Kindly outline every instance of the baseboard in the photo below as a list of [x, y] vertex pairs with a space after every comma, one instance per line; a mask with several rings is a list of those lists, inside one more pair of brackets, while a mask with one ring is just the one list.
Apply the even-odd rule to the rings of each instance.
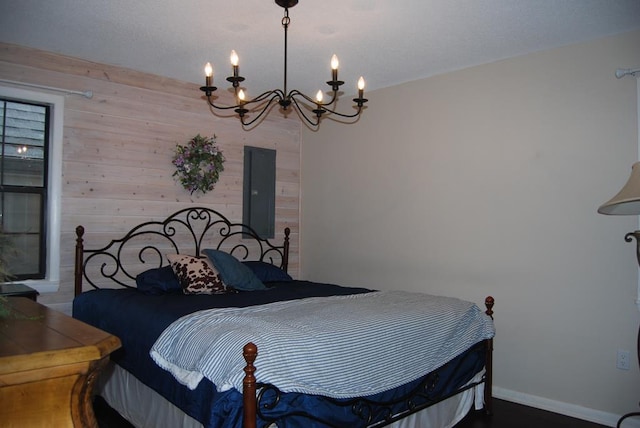
[[[566, 403], [528, 394], [510, 390], [494, 386], [492, 390], [493, 397], [504, 400], [572, 417], [611, 427], [615, 427], [617, 422], [621, 415], [614, 414], [596, 410], [573, 404]], [[640, 428], [640, 417], [626, 419], [623, 424], [625, 428]], [[631, 412], [637, 409], [630, 409]]]

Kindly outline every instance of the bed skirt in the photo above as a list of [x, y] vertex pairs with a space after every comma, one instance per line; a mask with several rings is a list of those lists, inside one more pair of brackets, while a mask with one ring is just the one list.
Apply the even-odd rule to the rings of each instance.
[[[141, 382], [129, 372], [123, 369], [117, 364], [110, 362], [109, 367], [105, 369], [96, 387], [96, 393], [104, 398], [107, 403], [137, 428], [172, 428], [176, 427], [189, 428], [203, 428], [202, 424], [182, 411], [152, 389]], [[392, 428], [451, 428], [461, 420], [470, 411], [472, 407], [478, 410], [483, 407], [484, 382], [476, 386], [389, 425]], [[479, 382], [484, 374], [484, 370], [474, 376], [468, 383]], [[135, 407], [130, 405], [136, 403]]]

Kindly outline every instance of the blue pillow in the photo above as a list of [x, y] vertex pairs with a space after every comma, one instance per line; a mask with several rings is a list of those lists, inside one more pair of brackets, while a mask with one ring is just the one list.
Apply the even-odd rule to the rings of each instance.
[[249, 268], [250, 268], [259, 280], [263, 282], [288, 282], [293, 281], [293, 278], [286, 272], [280, 268], [267, 262], [261, 261], [246, 261], [241, 263]]
[[226, 285], [240, 291], [246, 291], [263, 290], [267, 287], [256, 277], [252, 271], [233, 256], [222, 251], [210, 249], [205, 249], [203, 252], [211, 261], [220, 274], [223, 281]]
[[158, 268], [154, 268], [141, 273], [136, 276], [136, 284], [138, 289], [142, 292], [146, 294], [156, 295], [174, 292], [183, 290], [170, 265]]

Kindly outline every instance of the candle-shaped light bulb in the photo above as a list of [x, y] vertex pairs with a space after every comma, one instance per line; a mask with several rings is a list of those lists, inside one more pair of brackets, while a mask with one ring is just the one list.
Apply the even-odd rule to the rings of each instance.
[[239, 73], [239, 59], [237, 54], [235, 50], [231, 50], [230, 60], [232, 65], [233, 73], [233, 77], [238, 77]]
[[212, 64], [209, 62], [207, 62], [204, 69], [205, 73], [205, 76], [210, 77], [212, 77], [214, 72]]
[[358, 95], [361, 100], [363, 97], [363, 93], [365, 86], [365, 81], [363, 77], [361, 76], [358, 81], [357, 85], [358, 89]]
[[245, 100], [245, 95], [244, 90], [240, 89], [238, 93], [239, 104], [242, 106]]
[[337, 70], [339, 66], [339, 61], [336, 55], [334, 54], [331, 59], [331, 69], [333, 70]]
[[214, 70], [213, 67], [210, 62], [207, 62], [204, 69], [205, 73], [206, 86], [210, 87], [212, 86]]
[[237, 54], [235, 50], [232, 50], [230, 56], [230, 60], [232, 65], [234, 66], [238, 66], [239, 62], [239, 59]]
[[332, 79], [333, 83], [337, 81], [339, 62], [337, 56], [334, 54], [331, 59]]
[[316, 100], [318, 104], [322, 103], [323, 98], [323, 94], [321, 90], [319, 90], [316, 95]]

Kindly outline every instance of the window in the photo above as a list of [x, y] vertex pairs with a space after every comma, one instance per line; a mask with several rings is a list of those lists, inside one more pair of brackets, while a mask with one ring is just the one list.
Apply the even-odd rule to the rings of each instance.
[[46, 272], [46, 220], [48, 178], [47, 169], [49, 138], [48, 134], [50, 113], [50, 106], [9, 100], [0, 98], [0, 223], [3, 233], [8, 236], [14, 250], [8, 257], [10, 269], [16, 280], [33, 279], [44, 279]]
[[0, 87], [0, 224], [13, 242], [17, 253], [11, 261], [10, 268], [16, 280], [27, 284], [41, 292], [54, 292], [58, 290], [60, 263], [60, 207], [64, 97], [50, 94], [5, 87]]

